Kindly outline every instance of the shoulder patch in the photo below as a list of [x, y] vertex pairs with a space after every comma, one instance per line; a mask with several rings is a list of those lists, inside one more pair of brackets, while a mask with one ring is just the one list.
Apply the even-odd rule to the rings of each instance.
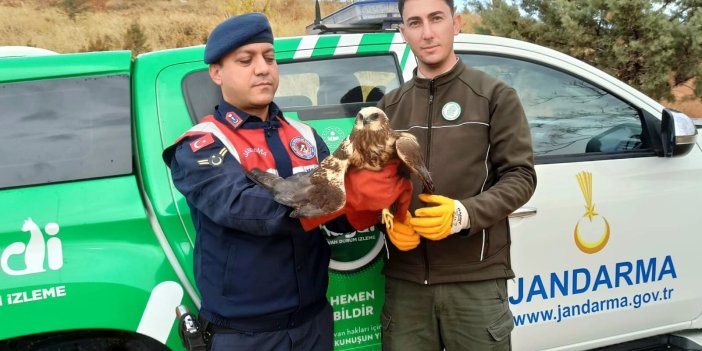
[[218, 151], [218, 152], [213, 154], [209, 157], [205, 159], [198, 160], [197, 162], [199, 166], [205, 166], [216, 167], [220, 166], [223, 162], [224, 157], [228, 152], [229, 151], [225, 147]]
[[190, 143], [191, 148], [194, 153], [211, 144], [214, 143], [214, 139], [212, 135], [208, 133], [201, 137]]

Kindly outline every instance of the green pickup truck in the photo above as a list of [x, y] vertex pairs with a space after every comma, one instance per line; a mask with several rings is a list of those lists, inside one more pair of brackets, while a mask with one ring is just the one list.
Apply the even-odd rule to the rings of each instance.
[[[177, 334], [175, 307], [182, 304], [196, 311], [200, 298], [194, 283], [192, 259], [195, 233], [185, 199], [174, 187], [160, 153], [207, 113], [220, 99], [219, 89], [210, 81], [203, 59], [203, 46], [148, 53], [133, 59], [128, 51], [0, 58], [0, 205], [0, 350], [138, 350], [183, 349]], [[510, 39], [462, 34], [456, 37], [456, 50], [463, 61], [509, 83], [519, 93], [531, 126], [539, 185], [533, 199], [511, 216], [513, 265], [518, 277], [509, 282], [510, 301], [515, 320], [514, 350], [581, 350], [637, 340], [637, 345], [702, 344], [702, 280], [698, 279], [702, 260], [698, 221], [701, 195], [702, 153], [693, 122], [597, 69], [553, 50]], [[333, 151], [348, 134], [358, 109], [375, 104], [383, 95], [411, 78], [416, 62], [399, 32], [368, 34], [318, 35], [276, 39], [275, 47], [280, 69], [280, 86], [275, 99], [288, 117], [312, 124]], [[376, 227], [352, 233], [325, 232], [332, 249], [328, 297], [334, 309], [336, 350], [380, 350], [384, 239]], [[596, 203], [598, 215], [585, 224], [582, 205]], [[582, 250], [583, 243], [598, 242], [597, 250]], [[576, 177], [587, 177], [588, 197]]]
[[[194, 282], [192, 258], [195, 232], [184, 197], [174, 188], [160, 152], [201, 118], [210, 113], [221, 97], [218, 88], [209, 79], [202, 46], [144, 54], [133, 60], [129, 51], [0, 58], [0, 107], [3, 124], [0, 145], [0, 259], [0, 350], [61, 349], [62, 345], [87, 345], [99, 351], [117, 345], [136, 350], [181, 349], [176, 329], [175, 307], [181, 303], [196, 311], [200, 303]], [[354, 36], [343, 46], [341, 35], [323, 37], [309, 50], [301, 50], [307, 43], [305, 38], [279, 39], [275, 44], [282, 78], [276, 100], [289, 117], [309, 121], [334, 149], [349, 132], [358, 108], [375, 104], [387, 89], [397, 88], [402, 80], [396, 55], [389, 51], [394, 34]], [[376, 228], [352, 233], [326, 232], [333, 249], [329, 296], [335, 308], [339, 349], [379, 344], [379, 315], [383, 297], [381, 274], [383, 239]]]

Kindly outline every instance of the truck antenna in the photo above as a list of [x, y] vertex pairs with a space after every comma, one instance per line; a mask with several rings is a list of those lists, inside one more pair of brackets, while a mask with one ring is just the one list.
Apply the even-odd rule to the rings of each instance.
[[317, 25], [321, 23], [321, 12], [320, 7], [319, 0], [316, 0], [315, 7], [315, 17], [314, 24]]

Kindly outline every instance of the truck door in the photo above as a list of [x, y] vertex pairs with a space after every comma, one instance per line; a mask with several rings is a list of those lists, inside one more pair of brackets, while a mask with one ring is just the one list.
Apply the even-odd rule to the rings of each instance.
[[[404, 64], [407, 60], [409, 49], [397, 33], [312, 36], [278, 39], [275, 44], [280, 73], [280, 85], [274, 100], [282, 109], [286, 117], [302, 120], [314, 127], [332, 151], [348, 136], [357, 113], [362, 107], [375, 105], [383, 95], [401, 84]], [[326, 230], [327, 238], [332, 248], [332, 257], [328, 296], [334, 308], [336, 350], [365, 348], [376, 349], [380, 342], [379, 320], [383, 299], [382, 259], [383, 243], [382, 235], [376, 227], [352, 233], [336, 233]], [[161, 126], [163, 147], [167, 146], [186, 130], [210, 113], [221, 98], [220, 89], [210, 81], [206, 66], [202, 61], [202, 47], [193, 52], [193, 60], [171, 65], [159, 72], [157, 80], [158, 113], [163, 118]], [[166, 205], [163, 214], [166, 218], [177, 213], [181, 218], [171, 217], [168, 221], [182, 223], [190, 244], [194, 243], [194, 232], [187, 204], [176, 188], [172, 188], [173, 206]], [[182, 99], [175, 99], [173, 89], [182, 89]]]
[[608, 82], [602, 72], [587, 71], [577, 64], [514, 48], [476, 49], [468, 44], [461, 46], [461, 57], [466, 63], [504, 80], [515, 88], [520, 97], [531, 127], [538, 179], [537, 189], [533, 197], [510, 222], [512, 229], [512, 266], [518, 276], [509, 283], [510, 301], [516, 327], [513, 336], [515, 350], [540, 350], [560, 347], [586, 349], [602, 345], [606, 339], [625, 341], [687, 328], [702, 311], [702, 282], [699, 278], [702, 256], [697, 252], [701, 242], [695, 204], [702, 194], [698, 181], [702, 175], [702, 152], [697, 146], [688, 155], [677, 158], [659, 158], [660, 112], [632, 93], [633, 89]]
[[[0, 340], [51, 332], [62, 332], [63, 337], [52, 340], [75, 341], [74, 346], [90, 338], [91, 347], [108, 349], [109, 335], [119, 329], [123, 341], [137, 334], [148, 335], [150, 342], [142, 345], [150, 349], [161, 349], [170, 341], [171, 348], [179, 345], [177, 334], [171, 332], [175, 323], [174, 307], [182, 301], [183, 293], [160, 248], [147, 219], [132, 162], [130, 77], [131, 52], [123, 51], [0, 59], [0, 109], [3, 126], [0, 130], [0, 321], [3, 325]], [[31, 343], [36, 348], [51, 347], [51, 338], [37, 337]], [[169, 310], [162, 315], [154, 314], [154, 290], [159, 304]]]

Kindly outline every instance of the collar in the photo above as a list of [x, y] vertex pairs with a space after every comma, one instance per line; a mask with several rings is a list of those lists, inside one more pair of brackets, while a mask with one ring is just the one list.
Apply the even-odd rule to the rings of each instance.
[[[418, 78], [429, 79], [425, 76], [424, 76], [418, 68], [417, 66], [416, 71], [416, 75]], [[453, 69], [457, 63], [460, 59], [458, 55], [456, 55], [456, 60], [452, 66], [445, 72], [442, 72], [442, 74], [447, 72]]]
[[414, 68], [414, 77], [415, 83], [418, 87], [423, 88], [429, 88], [430, 83], [433, 81], [436, 87], [437, 86], [444, 84], [452, 80], [458, 76], [464, 71], [466, 67], [459, 57], [457, 61], [454, 65], [450, 70], [437, 76], [433, 79], [424, 78], [419, 75], [418, 68]]
[[241, 128], [260, 128], [262, 125], [277, 124], [285, 120], [279, 107], [273, 102], [269, 105], [269, 116], [268, 120], [270, 123], [263, 121], [260, 117], [249, 114], [234, 106], [222, 99], [219, 104], [215, 107], [215, 111], [214, 115], [219, 121], [224, 123], [234, 130]]

